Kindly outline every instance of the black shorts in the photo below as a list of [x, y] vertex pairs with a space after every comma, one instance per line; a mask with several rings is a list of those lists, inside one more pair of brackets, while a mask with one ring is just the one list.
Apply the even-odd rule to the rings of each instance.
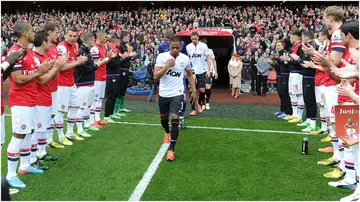
[[209, 78], [206, 78], [206, 84], [212, 85], [213, 77], [210, 76]]
[[181, 111], [182, 113], [183, 107], [184, 95], [178, 95], [180, 96], [171, 97], [167, 98], [159, 96], [158, 98], [159, 109], [161, 114], [169, 113], [169, 112], [173, 114], [180, 115]]
[[196, 74], [196, 79], [198, 89], [199, 88], [205, 88], [206, 76], [206, 72], [205, 72], [201, 74]]

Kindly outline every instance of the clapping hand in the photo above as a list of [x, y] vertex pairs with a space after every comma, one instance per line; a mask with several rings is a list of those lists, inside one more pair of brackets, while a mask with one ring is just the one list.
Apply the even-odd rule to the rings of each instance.
[[332, 69], [332, 72], [337, 76], [343, 79], [348, 79], [358, 77], [359, 73], [359, 72], [355, 66], [356, 65], [352, 65], [345, 61], [346, 60], [341, 59], [341, 62], [346, 66], [342, 68], [336, 68]]
[[337, 85], [337, 90], [340, 95], [346, 96], [350, 96], [352, 92], [354, 92], [355, 89], [348, 81], [342, 80], [340, 84]]
[[25, 50], [23, 49], [19, 49], [19, 50], [12, 52], [8, 55], [7, 60], [7, 61], [10, 65], [11, 66], [15, 65], [17, 61], [18, 62], [21, 59], [23, 55]]
[[56, 60], [55, 63], [56, 64], [60, 67], [66, 64], [68, 60], [68, 54], [65, 54], [63, 55]]
[[314, 56], [317, 52], [313, 46], [307, 46], [304, 44], [302, 44], [302, 49], [306, 55], [310, 56]]
[[328, 55], [325, 56], [320, 54], [321, 53], [317, 53], [312, 57], [310, 58], [316, 63], [321, 64], [322, 67], [329, 68], [334, 65], [332, 61], [330, 56]]
[[311, 68], [315, 66], [315, 64], [311, 61], [303, 61], [305, 62], [301, 64], [302, 67], [307, 68]]
[[351, 53], [351, 58], [353, 59], [356, 66], [359, 67], [359, 51], [357, 49], [351, 48], [350, 50], [349, 48], [350, 55]]
[[88, 58], [86, 56], [82, 55], [76, 58], [78, 59], [75, 61], [77, 61], [79, 65], [81, 65], [87, 62]]
[[41, 76], [47, 73], [52, 67], [54, 63], [54, 61], [50, 61], [50, 58], [46, 59], [40, 66], [39, 65], [37, 71], [40, 75]]

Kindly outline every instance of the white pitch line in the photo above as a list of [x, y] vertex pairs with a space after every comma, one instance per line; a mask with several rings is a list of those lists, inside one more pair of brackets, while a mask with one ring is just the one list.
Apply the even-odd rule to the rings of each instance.
[[[252, 129], [234, 128], [230, 128], [216, 127], [198, 126], [187, 126], [187, 128], [200, 129], [216, 130], [231, 131], [238, 131], [251, 132], [270, 133], [274, 133], [293, 134], [308, 134], [310, 133], [291, 131], [287, 131], [269, 130], [260, 130]], [[131, 125], [150, 126], [161, 126], [161, 124], [140, 123], [126, 122], [115, 122], [116, 124]]]
[[166, 152], [169, 145], [167, 144], [163, 144], [159, 150], [156, 156], [153, 160], [152, 162], [145, 173], [133, 192], [128, 201], [140, 201], [140, 200], [146, 189], [149, 184], [159, 165]]
[[[165, 155], [168, 147], [170, 145], [164, 144], [160, 147], [160, 148], [157, 154], [150, 165], [140, 181], [133, 192], [128, 201], [140, 201], [140, 200], [151, 180], [153, 176], [156, 172], [159, 165], [161, 161]], [[229, 131], [239, 131], [250, 132], [271, 133], [294, 134], [307, 134], [309, 133], [290, 131], [267, 130], [244, 129], [242, 128], [228, 128], [218, 127], [196, 126], [187, 126], [187, 128], [200, 129], [216, 130]], [[131, 122], [115, 122], [116, 124], [129, 125], [151, 126], [155, 127], [159, 127], [162, 125], [160, 124], [143, 123]], [[5, 116], [11, 116], [11, 114], [5, 114]]]
[[[231, 131], [239, 131], [250, 132], [269, 133], [273, 133], [292, 134], [301, 134], [305, 135], [310, 133], [303, 132], [289, 131], [269, 130], [262, 130], [252, 129], [236, 128], [232, 128], [216, 127], [198, 126], [187, 126], [187, 128], [200, 129], [216, 130]], [[116, 124], [131, 125], [150, 126], [154, 126], [159, 127], [162, 125], [160, 124], [143, 123], [135, 122], [115, 122]], [[11, 116], [11, 114], [5, 114], [5, 116]]]

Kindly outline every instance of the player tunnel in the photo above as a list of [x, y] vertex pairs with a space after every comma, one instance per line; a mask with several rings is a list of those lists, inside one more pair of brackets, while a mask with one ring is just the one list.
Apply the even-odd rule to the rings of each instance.
[[234, 51], [234, 37], [229, 31], [215, 30], [199, 29], [197, 30], [190, 30], [178, 32], [175, 36], [179, 36], [186, 44], [192, 43], [191, 42], [190, 36], [192, 32], [197, 32], [200, 36], [200, 41], [202, 38], [206, 38], [208, 47], [213, 50], [216, 58], [218, 72], [219, 78], [213, 82], [217, 86], [228, 86], [229, 82], [229, 77], [227, 67], [229, 61], [231, 57], [231, 55]]

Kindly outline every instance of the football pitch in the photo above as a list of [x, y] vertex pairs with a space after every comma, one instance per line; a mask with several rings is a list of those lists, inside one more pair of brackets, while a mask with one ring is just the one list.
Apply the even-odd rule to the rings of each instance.
[[[175, 162], [167, 162], [164, 156], [166, 149], [162, 142], [164, 133], [160, 125], [157, 105], [143, 100], [127, 100], [126, 107], [134, 110], [116, 123], [109, 124], [99, 131], [91, 132], [93, 136], [82, 141], [78, 141], [64, 149], [46, 149], [50, 153], [61, 157], [58, 162], [43, 162], [50, 167], [44, 174], [19, 176], [28, 186], [12, 197], [12, 200], [29, 201], [49, 200], [53, 201], [70, 200], [102, 201], [107, 200], [145, 200], [152, 201], [195, 200], [199, 201], [222, 200], [309, 200], [334, 201], [352, 193], [353, 191], [330, 187], [327, 183], [331, 180], [322, 177], [330, 168], [317, 165], [317, 161], [328, 157], [331, 155], [317, 152], [318, 149], [329, 145], [320, 142], [321, 136], [309, 136], [302, 134], [299, 127], [276, 119], [273, 113], [279, 109], [275, 106], [223, 104], [213, 103], [210, 110], [196, 117], [187, 118], [188, 129], [181, 129], [175, 152]], [[6, 175], [7, 165], [6, 148], [10, 138], [11, 118], [6, 116], [6, 143], [2, 148], [2, 176]], [[301, 143], [304, 136], [309, 137], [309, 155], [301, 155]]]

